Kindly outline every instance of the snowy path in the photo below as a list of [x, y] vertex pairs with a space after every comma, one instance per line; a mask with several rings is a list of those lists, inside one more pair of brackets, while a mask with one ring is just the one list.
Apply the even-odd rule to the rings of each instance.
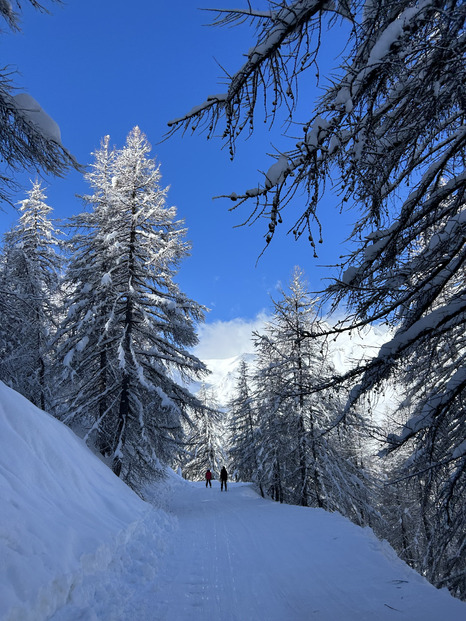
[[[322, 511], [280, 505], [260, 498], [250, 487], [232, 484], [227, 494], [219, 492], [218, 482], [214, 482], [214, 489], [206, 489], [203, 483], [186, 487], [184, 495], [174, 494], [170, 508], [178, 517], [180, 525], [161, 585], [160, 600], [154, 610], [156, 619], [183, 621], [300, 621], [308, 620], [349, 621], [408, 619], [438, 620], [443, 617], [441, 603], [436, 611], [428, 608], [422, 600], [424, 591], [432, 589], [388, 551], [389, 560], [381, 554], [382, 544], [337, 515], [330, 515]], [[354, 531], [351, 538], [346, 531]]]
[[143, 502], [93, 454], [73, 432], [0, 382], [0, 621], [466, 621], [466, 604], [451, 597], [447, 591], [438, 591], [400, 561], [388, 545], [377, 540], [370, 530], [358, 528], [341, 516], [314, 509], [282, 505], [260, 498], [249, 485], [232, 484], [227, 494], [220, 492], [218, 480], [208, 490], [203, 483], [189, 483], [168, 469], [166, 478], [146, 490], [153, 503]]
[[151, 547], [148, 527], [136, 533], [122, 556], [99, 580], [96, 576], [84, 581], [76, 596], [79, 606], [70, 604], [53, 616], [53, 621], [363, 621], [437, 621], [446, 617], [451, 621], [463, 621], [466, 606], [443, 592], [435, 590], [397, 558], [389, 547], [375, 539], [367, 530], [359, 529], [337, 514], [283, 505], [261, 499], [248, 485], [232, 484], [228, 493], [221, 493], [217, 481], [212, 489], [206, 489], [203, 483], [191, 484], [181, 481], [171, 485], [167, 509], [176, 516], [178, 524], [172, 532], [166, 526], [162, 532], [166, 547], [162, 552], [159, 541], [157, 554]]
[[[187, 488], [185, 496], [175, 496], [171, 509], [178, 517], [180, 526], [162, 585], [161, 601], [156, 611], [156, 618], [184, 620], [218, 620], [227, 621], [308, 619], [311, 600], [307, 581], [297, 579], [296, 570], [303, 562], [303, 554], [299, 533], [277, 533], [272, 513], [275, 506], [264, 502], [247, 486], [230, 485], [228, 493], [219, 492], [218, 481], [211, 490], [201, 484]], [[270, 517], [275, 527], [270, 530]]]

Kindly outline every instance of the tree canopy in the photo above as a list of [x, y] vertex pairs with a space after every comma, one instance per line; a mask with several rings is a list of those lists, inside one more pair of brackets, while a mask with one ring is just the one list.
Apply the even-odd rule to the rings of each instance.
[[[70, 167], [80, 168], [75, 159], [62, 144], [59, 127], [29, 94], [15, 91], [13, 79], [14, 70], [4, 66], [0, 71], [0, 158], [2, 163], [0, 169], [0, 201], [10, 202], [10, 193], [16, 186], [14, 173], [25, 170], [42, 171], [61, 177]], [[12, 30], [19, 30], [21, 5], [18, 0], [15, 4], [18, 11], [13, 10], [13, 4], [3, 0], [0, 4], [0, 15]], [[45, 11], [45, 6], [35, 0], [27, 0], [36, 10]], [[61, 0], [50, 0], [55, 3]]]
[[166, 206], [167, 188], [161, 188], [159, 167], [149, 155], [151, 147], [143, 133], [136, 126], [128, 135], [125, 146], [121, 150], [110, 149], [108, 135], [95, 155], [95, 161], [86, 177], [94, 192], [83, 199], [92, 208], [71, 219], [75, 233], [70, 241], [71, 256], [66, 276], [67, 298], [65, 304], [66, 313], [57, 336], [58, 348], [57, 361], [64, 382], [62, 419], [76, 429], [109, 460], [115, 473], [135, 486], [159, 469], [160, 463], [169, 463], [178, 450], [182, 435], [182, 421], [189, 418], [189, 411], [203, 409], [200, 403], [185, 387], [187, 380], [203, 377], [206, 367], [188, 350], [197, 343], [196, 324], [203, 320], [204, 308], [183, 294], [174, 280], [180, 262], [188, 254], [189, 246], [183, 239], [186, 232], [182, 221], [176, 220], [176, 208]]
[[[353, 251], [339, 264], [339, 274], [326, 290], [324, 300], [330, 300], [335, 310], [344, 303], [348, 316], [333, 329], [336, 333], [384, 320], [395, 327], [394, 336], [372, 360], [346, 376], [352, 387], [344, 417], [364, 394], [393, 377], [406, 387], [399, 429], [388, 435], [386, 453], [403, 449], [404, 465], [402, 476], [416, 475], [422, 483], [424, 498], [437, 517], [428, 534], [438, 570], [432, 580], [458, 589], [464, 567], [458, 548], [464, 526], [464, 503], [466, 488], [466, 444], [464, 440], [466, 384], [464, 328], [466, 317], [465, 262], [466, 122], [466, 4], [458, 0], [299, 0], [268, 2], [268, 10], [241, 9], [217, 12], [217, 25], [252, 23], [256, 28], [257, 41], [247, 53], [243, 66], [227, 77], [227, 92], [212, 97], [171, 123], [171, 130], [205, 128], [209, 137], [221, 133], [234, 157], [240, 135], [253, 132], [259, 106], [264, 105], [266, 118], [273, 122], [280, 107], [288, 112], [290, 144], [288, 149], [278, 153], [258, 187], [229, 195], [236, 205], [250, 205], [247, 218], [266, 218], [266, 244], [270, 244], [279, 226], [285, 226], [297, 239], [306, 235], [315, 250], [316, 228], [320, 236], [319, 214], [331, 185], [343, 204], [354, 208]], [[316, 70], [319, 50], [335, 41], [337, 33], [346, 39], [345, 51], [333, 73], [327, 75], [322, 95], [298, 108], [299, 90]], [[301, 127], [301, 138], [293, 138]]]

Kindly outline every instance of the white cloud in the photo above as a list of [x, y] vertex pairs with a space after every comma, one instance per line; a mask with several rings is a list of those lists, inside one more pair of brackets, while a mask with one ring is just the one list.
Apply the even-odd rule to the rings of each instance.
[[229, 321], [218, 321], [201, 325], [198, 330], [199, 336], [199, 343], [194, 350], [194, 354], [202, 360], [231, 358], [244, 353], [250, 353], [254, 351], [252, 339], [252, 334], [254, 330], [261, 331], [268, 318], [265, 312], [261, 312], [253, 319], [246, 320], [239, 317]]
[[[238, 365], [237, 357], [243, 354], [255, 354], [252, 338], [253, 331], [263, 332], [264, 324], [272, 318], [263, 311], [252, 319], [235, 318], [229, 321], [218, 321], [202, 325], [199, 330], [199, 345], [193, 350], [196, 356], [206, 362], [211, 374], [206, 379], [207, 384], [215, 388], [219, 402], [225, 408], [233, 393]], [[344, 373], [364, 359], [376, 355], [381, 345], [389, 339], [390, 333], [386, 326], [372, 326], [360, 331], [354, 329], [352, 333], [341, 334], [337, 339], [330, 339], [328, 343], [330, 360], [335, 366], [338, 372]], [[398, 402], [396, 392], [393, 386], [389, 384], [382, 395], [372, 397], [372, 411], [374, 416], [381, 419], [387, 410], [395, 411]]]

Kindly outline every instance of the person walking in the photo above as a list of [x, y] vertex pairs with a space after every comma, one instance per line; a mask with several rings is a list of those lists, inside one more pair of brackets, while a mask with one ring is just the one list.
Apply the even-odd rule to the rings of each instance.
[[212, 474], [210, 470], [211, 469], [208, 469], [205, 475], [206, 485], [206, 489], [208, 486], [212, 487], [211, 478], [212, 480]]
[[226, 469], [225, 466], [223, 466], [220, 473], [221, 491], [223, 491], [223, 487], [225, 487], [225, 491], [227, 491], [227, 486], [228, 474]]

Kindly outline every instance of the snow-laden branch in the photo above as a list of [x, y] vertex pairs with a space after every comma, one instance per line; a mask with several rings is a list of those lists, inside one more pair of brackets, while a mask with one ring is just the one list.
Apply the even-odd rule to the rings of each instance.
[[36, 100], [27, 93], [20, 93], [12, 96], [12, 101], [17, 110], [19, 115], [23, 117], [24, 121], [35, 128], [43, 137], [46, 140], [52, 141], [62, 146], [60, 129], [57, 123], [44, 111]]
[[[265, 28], [256, 45], [247, 52], [248, 59], [230, 80], [228, 92], [219, 96], [211, 96], [203, 103], [184, 115], [168, 123], [169, 127], [177, 128], [178, 126], [187, 127], [193, 122], [199, 123], [207, 112], [211, 113], [209, 133], [213, 130], [221, 116], [225, 117], [226, 126], [225, 135], [231, 135], [231, 149], [233, 145], [233, 136], [244, 129], [248, 118], [252, 119], [257, 93], [258, 82], [263, 82], [265, 89], [264, 75], [270, 71], [276, 92], [281, 91], [279, 76], [275, 74], [275, 62], [280, 63], [280, 48], [288, 42], [312, 20], [318, 18], [323, 11], [332, 10], [334, 4], [325, 0], [299, 0], [289, 5], [284, 4], [274, 16], [270, 30]], [[243, 107], [246, 111], [246, 120], [241, 123], [239, 118]]]

